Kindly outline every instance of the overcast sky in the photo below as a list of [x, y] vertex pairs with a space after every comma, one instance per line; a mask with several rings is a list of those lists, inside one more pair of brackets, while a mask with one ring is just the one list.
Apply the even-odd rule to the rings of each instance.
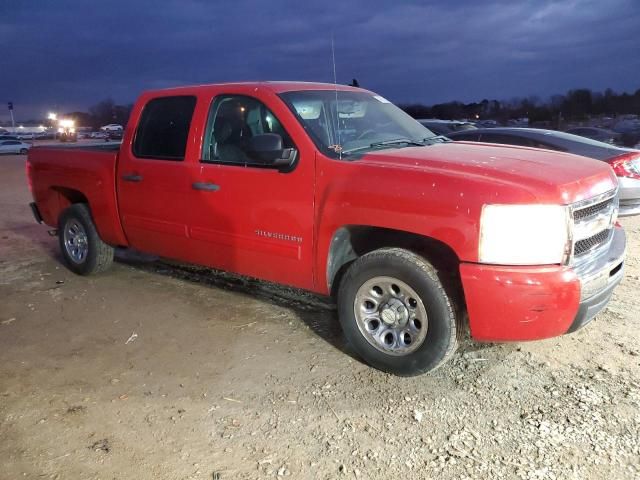
[[[453, 100], [469, 101], [536, 95], [543, 98], [577, 87], [635, 92], [640, 86], [640, 0], [509, 0], [405, 1], [353, 0], [312, 2], [303, 0], [233, 1], [166, 0], [48, 1], [0, 0], [0, 101], [13, 101], [18, 120], [41, 116], [53, 108], [59, 111], [82, 110], [108, 96], [120, 103], [132, 102], [143, 89], [219, 81], [285, 79], [333, 82], [331, 58], [331, 32], [335, 35], [337, 74], [340, 84], [357, 78], [362, 86], [378, 92], [397, 103], [416, 102], [430, 104]], [[0, 121], [8, 118], [6, 103], [0, 109]]]

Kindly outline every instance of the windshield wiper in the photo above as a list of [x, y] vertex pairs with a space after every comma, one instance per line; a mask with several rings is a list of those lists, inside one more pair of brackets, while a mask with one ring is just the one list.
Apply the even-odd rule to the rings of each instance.
[[433, 135], [435, 136], [428, 137], [422, 140], [425, 142], [429, 142], [442, 143], [453, 141], [451, 139], [443, 135]]
[[343, 155], [353, 153], [357, 151], [365, 150], [370, 148], [374, 148], [401, 144], [405, 144], [415, 146], [425, 146], [424, 143], [406, 138], [397, 138], [399, 139], [394, 139], [382, 141], [374, 142], [364, 146], [354, 148], [347, 150], [341, 152]]
[[371, 143], [370, 146], [374, 147], [381, 146], [399, 144], [405, 144], [417, 146], [424, 146], [423, 142], [420, 142], [405, 138], [400, 138], [398, 139], [388, 140], [384, 141], [380, 141]]

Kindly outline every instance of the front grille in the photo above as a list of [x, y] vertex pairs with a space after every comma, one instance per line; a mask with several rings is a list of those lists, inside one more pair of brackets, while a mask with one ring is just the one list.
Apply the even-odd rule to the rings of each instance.
[[597, 199], [577, 204], [573, 207], [574, 235], [573, 256], [576, 260], [587, 258], [587, 254], [594, 252], [605, 246], [610, 239], [613, 232], [613, 226], [611, 222], [615, 211], [618, 207], [618, 199], [614, 192]]
[[603, 244], [608, 240], [611, 233], [611, 229], [607, 229], [600, 232], [590, 237], [576, 242], [574, 248], [574, 255], [579, 256], [583, 255], [595, 248]]
[[593, 205], [578, 209], [573, 212], [573, 217], [575, 222], [579, 222], [594, 216], [603, 211], [606, 211], [611, 205], [614, 201], [614, 198], [610, 198], [606, 200]]

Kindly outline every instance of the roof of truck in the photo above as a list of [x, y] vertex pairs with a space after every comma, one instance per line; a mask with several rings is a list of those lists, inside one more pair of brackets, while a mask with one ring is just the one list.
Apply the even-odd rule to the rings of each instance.
[[254, 81], [250, 82], [233, 82], [182, 86], [163, 89], [155, 89], [147, 92], [159, 94], [163, 92], [181, 93], [197, 91], [198, 90], [219, 89], [220, 87], [233, 88], [239, 87], [244, 89], [249, 88], [258, 88], [270, 90], [275, 93], [279, 93], [291, 91], [312, 90], [329, 90], [350, 91], [364, 91], [361, 88], [344, 85], [329, 83], [295, 81]]

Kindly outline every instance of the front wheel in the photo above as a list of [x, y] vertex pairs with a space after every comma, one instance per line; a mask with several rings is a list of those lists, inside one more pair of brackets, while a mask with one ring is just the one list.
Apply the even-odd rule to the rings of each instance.
[[398, 248], [384, 248], [367, 254], [356, 260], [343, 277], [338, 294], [338, 307], [340, 321], [347, 340], [367, 363], [383, 371], [403, 376], [417, 375], [431, 371], [443, 364], [455, 351], [460, 330], [449, 298], [433, 267], [422, 257], [410, 251]]
[[70, 270], [81, 275], [89, 275], [107, 270], [113, 262], [115, 249], [101, 240], [95, 227], [88, 207], [84, 204], [74, 204], [62, 212], [59, 218], [58, 227], [58, 233], [61, 252]]
[[20, 149], [19, 153], [23, 155], [26, 155], [28, 153], [28, 149], [24, 148]]

